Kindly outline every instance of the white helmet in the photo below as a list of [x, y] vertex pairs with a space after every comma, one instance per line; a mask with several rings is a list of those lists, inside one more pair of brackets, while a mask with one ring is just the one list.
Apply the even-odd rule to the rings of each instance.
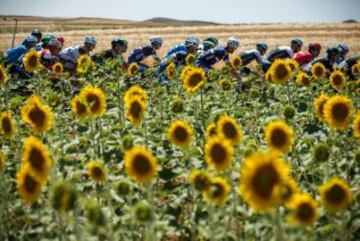
[[235, 39], [237, 38], [231, 37], [227, 40], [227, 46], [229, 47], [233, 47], [238, 48], [240, 44], [239, 40]]

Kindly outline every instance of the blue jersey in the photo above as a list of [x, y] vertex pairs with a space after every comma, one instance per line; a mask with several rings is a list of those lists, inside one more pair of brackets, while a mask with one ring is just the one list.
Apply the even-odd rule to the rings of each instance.
[[224, 47], [217, 47], [217, 48], [209, 50], [203, 53], [198, 56], [195, 62], [196, 65], [201, 67], [205, 69], [207, 72], [210, 68], [211, 70], [211, 66], [219, 62], [219, 61], [224, 60], [225, 62], [228, 61], [228, 56]]
[[166, 58], [170, 56], [175, 53], [182, 51], [187, 52], [187, 48], [186, 48], [185, 44], [179, 44], [181, 45], [177, 45], [168, 51], [164, 57], [165, 58]]
[[129, 64], [135, 62], [135, 63], [139, 63], [146, 58], [150, 56], [156, 56], [156, 52], [154, 48], [152, 46], [148, 45], [141, 47], [135, 49], [129, 54], [128, 61]]
[[22, 44], [18, 46], [7, 51], [5, 55], [6, 59], [5, 64], [11, 64], [17, 62], [21, 56], [22, 56], [30, 50], [24, 45]]
[[259, 51], [255, 49], [246, 51], [240, 53], [239, 56], [240, 57], [242, 61], [242, 65], [245, 66], [252, 62], [254, 60], [258, 63], [260, 64], [263, 63], [263, 59]]

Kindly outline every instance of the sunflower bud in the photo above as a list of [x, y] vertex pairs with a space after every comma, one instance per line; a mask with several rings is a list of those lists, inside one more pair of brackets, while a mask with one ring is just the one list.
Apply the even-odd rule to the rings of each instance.
[[129, 194], [131, 190], [131, 188], [129, 182], [125, 180], [121, 180], [121, 181], [117, 183], [116, 190], [117, 194], [120, 196], [125, 196]]
[[184, 108], [184, 104], [182, 99], [177, 97], [171, 102], [171, 108], [172, 112], [177, 113], [178, 113], [182, 112]]
[[283, 114], [286, 119], [292, 119], [295, 115], [295, 110], [292, 106], [288, 105], [286, 106], [285, 107], [283, 111]]
[[74, 188], [67, 183], [63, 181], [61, 181], [56, 184], [55, 185], [52, 190], [52, 200], [51, 198], [53, 208], [56, 210], [64, 212], [74, 209], [76, 205], [77, 198], [77, 194]]
[[327, 144], [323, 143], [319, 143], [315, 148], [313, 154], [315, 160], [320, 162], [324, 162], [328, 160], [330, 155], [329, 148]]
[[359, 151], [355, 153], [354, 157], [355, 163], [360, 163], [360, 151]]
[[139, 221], [140, 222], [149, 222], [153, 220], [153, 211], [151, 207], [147, 201], [138, 201], [134, 207], [134, 213], [135, 219]]
[[102, 211], [100, 206], [96, 203], [88, 203], [86, 206], [86, 211], [89, 222], [96, 226], [99, 226], [104, 224], [105, 222], [105, 217]]
[[122, 145], [125, 150], [128, 150], [132, 148], [133, 146], [133, 138], [129, 135], [127, 135], [123, 137], [122, 140]]

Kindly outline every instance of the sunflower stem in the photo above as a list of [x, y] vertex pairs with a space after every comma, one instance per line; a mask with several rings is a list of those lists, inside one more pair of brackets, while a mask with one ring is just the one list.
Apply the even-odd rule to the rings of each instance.
[[201, 115], [201, 127], [203, 128], [205, 126], [204, 119], [204, 112], [203, 97], [203, 88], [201, 88], [200, 93], [200, 99]]
[[277, 207], [273, 214], [273, 225], [274, 223], [273, 230], [273, 240], [276, 241], [285, 241], [283, 228], [282, 225], [281, 220], [281, 216], [280, 207]]
[[4, 101], [6, 109], [9, 109], [9, 104], [8, 89], [8, 85], [6, 80], [3, 85], [4, 97]]
[[288, 100], [290, 105], [292, 105], [292, 104], [291, 89], [289, 88], [291, 88], [290, 83], [285, 84], [288, 85], [286, 87]]

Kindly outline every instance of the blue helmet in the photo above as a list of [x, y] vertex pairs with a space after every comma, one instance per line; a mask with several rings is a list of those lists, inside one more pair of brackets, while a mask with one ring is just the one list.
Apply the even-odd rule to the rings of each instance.
[[95, 37], [91, 36], [86, 36], [84, 40], [84, 43], [93, 44], [91, 45], [96, 45], [97, 41], [96, 41]]
[[29, 44], [33, 43], [37, 43], [37, 38], [36, 37], [32, 35], [28, 35], [25, 39], [24, 42], [28, 43]]
[[233, 47], [237, 48], [241, 45], [240, 44], [239, 40], [235, 39], [237, 38], [231, 37], [227, 40], [227, 46], [229, 47]]
[[266, 43], [262, 42], [258, 43], [257, 42], [256, 47], [257, 49], [261, 49], [265, 51], [269, 50], [268, 49], [268, 45]]
[[178, 51], [180, 52], [176, 52], [174, 55], [174, 62], [182, 64], [180, 63], [184, 63], [187, 55], [188, 54], [184, 51]]
[[193, 36], [189, 36], [186, 40], [185, 42], [185, 46], [187, 47], [194, 46], [196, 49], [199, 46], [200, 42], [198, 38]]
[[345, 44], [340, 44], [338, 45], [339, 51], [339, 52], [345, 54], [349, 52], [349, 47]]
[[151, 44], [157, 44], [161, 45], [163, 42], [163, 41], [160, 36], [151, 36], [153, 37], [149, 37], [151, 38], [149, 39]]

